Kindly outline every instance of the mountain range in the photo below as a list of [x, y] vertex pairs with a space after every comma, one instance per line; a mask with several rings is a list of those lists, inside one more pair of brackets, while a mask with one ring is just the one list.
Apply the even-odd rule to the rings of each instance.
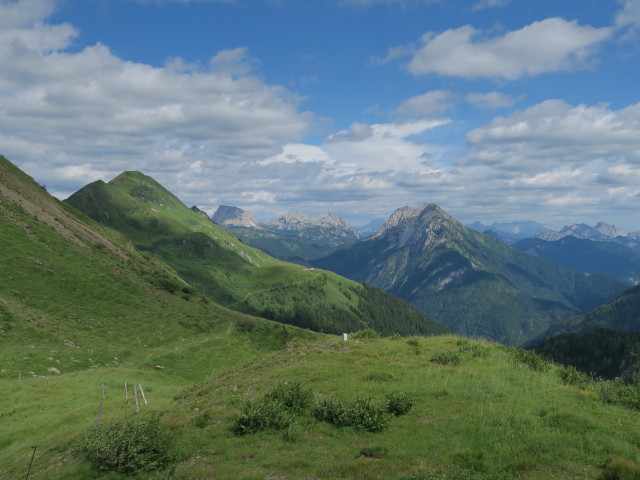
[[343, 219], [329, 213], [313, 217], [301, 213], [293, 212], [282, 215], [275, 219], [261, 223], [257, 222], [251, 213], [234, 206], [220, 206], [211, 217], [214, 222], [232, 231], [234, 235], [247, 244], [264, 251], [277, 258], [307, 266], [311, 266], [309, 261], [324, 256], [338, 246], [358, 240], [361, 235]]
[[[139, 172], [125, 172], [109, 182], [97, 181], [86, 186], [64, 201], [101, 224], [127, 235], [136, 247], [172, 267], [183, 278], [210, 299], [231, 309], [318, 331], [337, 333], [373, 328], [380, 332], [405, 334], [443, 332], [445, 328], [430, 321], [425, 314], [394, 297], [368, 285], [361, 285], [329, 272], [324, 272], [275, 259], [264, 252], [246, 244], [199, 212], [184, 205], [180, 200], [151, 178]], [[391, 318], [384, 313], [391, 308], [398, 313]]]
[[358, 281], [364, 281], [405, 299], [435, 320], [462, 334], [481, 336], [509, 344], [521, 345], [531, 341], [561, 319], [595, 308], [626, 289], [623, 283], [601, 274], [591, 275], [549, 260], [529, 255], [507, 245], [492, 236], [479, 233], [463, 225], [434, 204], [426, 204], [419, 207], [406, 207], [398, 209], [378, 232], [370, 237], [340, 248], [326, 257], [314, 261], [313, 265], [330, 270]]
[[[530, 352], [449, 335], [426, 338], [413, 335], [426, 325], [425, 316], [389, 294], [330, 273], [281, 262], [238, 241], [196, 208], [189, 208], [152, 179], [138, 172], [126, 172], [112, 181], [90, 184], [64, 203], [57, 199], [0, 155], [0, 393], [0, 480], [30, 477], [57, 480], [81, 478], [363, 478], [614, 478], [637, 472], [637, 440], [635, 387], [588, 380], [561, 366], [546, 364]], [[359, 240], [395, 251], [412, 247], [421, 261], [429, 260], [418, 244], [445, 255], [430, 259], [434, 266], [447, 266], [443, 259], [477, 270], [488, 256], [506, 253], [516, 259], [535, 258], [509, 248], [491, 236], [468, 232], [433, 204], [399, 211], [371, 240]], [[365, 328], [344, 339], [239, 312], [277, 301], [286, 307], [296, 301], [309, 307], [299, 311], [313, 322], [311, 297], [316, 297], [349, 328]], [[591, 312], [591, 325], [615, 316], [619, 327], [638, 315], [638, 286]], [[271, 426], [264, 431], [240, 435], [236, 426], [247, 417]], [[314, 403], [292, 414], [283, 399], [283, 392]], [[379, 340], [370, 327], [392, 333], [404, 325], [410, 338], [393, 335]], [[443, 289], [458, 279], [473, 280], [465, 270], [449, 282], [441, 275]], [[206, 270], [218, 281], [216, 289], [202, 273]], [[482, 244], [499, 246], [495, 252], [482, 251]], [[274, 426], [273, 419], [285, 419], [284, 428]], [[362, 426], [340, 425], [355, 418]], [[450, 332], [432, 323], [434, 333]], [[580, 319], [572, 319], [564, 325], [578, 326]], [[95, 215], [96, 221], [71, 204]], [[251, 306], [254, 294], [263, 302]], [[219, 296], [231, 309], [216, 302]]]

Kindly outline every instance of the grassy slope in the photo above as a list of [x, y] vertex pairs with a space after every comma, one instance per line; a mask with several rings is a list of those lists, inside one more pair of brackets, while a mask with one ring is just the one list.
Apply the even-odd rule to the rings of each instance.
[[[174, 427], [180, 459], [173, 469], [163, 473], [142, 475], [138, 478], [199, 479], [262, 479], [266, 478], [327, 479], [597, 479], [606, 461], [617, 457], [640, 463], [638, 449], [637, 412], [599, 402], [592, 393], [563, 385], [553, 372], [538, 373], [513, 360], [505, 348], [495, 344], [478, 343], [487, 356], [475, 357], [468, 351], [461, 353], [462, 364], [447, 367], [429, 360], [438, 352], [460, 352], [457, 336], [421, 338], [419, 352], [402, 339], [318, 342], [294, 341], [294, 348], [269, 354], [259, 362], [213, 376], [210, 381], [198, 385], [181, 397], [163, 416], [164, 421]], [[392, 418], [384, 431], [372, 433], [347, 427], [339, 428], [318, 421], [307, 415], [298, 417], [291, 432], [271, 431], [237, 437], [232, 431], [235, 420], [246, 401], [267, 392], [282, 380], [298, 380], [313, 390], [317, 398], [329, 396], [350, 399], [367, 396], [379, 401], [388, 392], [404, 392], [410, 395], [415, 405], [406, 415]], [[68, 463], [49, 469], [48, 479], [73, 479], [89, 471], [82, 461], [71, 459]], [[158, 391], [157, 408], [161, 410], [170, 404]], [[382, 453], [381, 459], [361, 455], [365, 450]], [[123, 418], [122, 405], [114, 414]], [[87, 413], [86, 427], [90, 429], [91, 419]], [[100, 478], [126, 478], [114, 475]]]
[[[0, 394], [0, 478], [16, 478], [25, 474], [25, 452], [30, 455], [30, 446], [39, 445], [38, 456], [43, 465], [55, 464], [68, 439], [84, 428], [97, 411], [100, 385], [105, 382], [108, 391], [121, 392], [125, 381], [143, 383], [154, 403], [166, 403], [170, 393], [206, 376], [216, 369], [229, 368], [282, 346], [293, 336], [314, 337], [313, 333], [255, 318], [225, 308], [206, 299], [158, 261], [137, 251], [122, 235], [96, 224], [51, 197], [29, 177], [0, 156]], [[50, 391], [46, 391], [46, 375], [50, 377]], [[114, 413], [107, 409], [105, 418]], [[124, 402], [119, 400], [120, 413]]]
[[417, 312], [406, 304], [406, 315], [400, 312], [396, 318], [377, 321], [363, 314], [366, 300], [361, 285], [329, 272], [324, 272], [277, 260], [256, 249], [244, 244], [226, 230], [186, 206], [178, 199], [151, 178], [137, 172], [125, 172], [108, 183], [96, 182], [85, 187], [67, 199], [67, 203], [81, 210], [93, 219], [128, 235], [138, 248], [145, 250], [173, 267], [183, 277], [212, 299], [233, 309], [321, 331], [336, 333], [356, 330], [370, 326], [379, 330], [394, 329], [401, 333], [439, 333], [443, 330], [424, 317], [418, 329], [412, 319]]

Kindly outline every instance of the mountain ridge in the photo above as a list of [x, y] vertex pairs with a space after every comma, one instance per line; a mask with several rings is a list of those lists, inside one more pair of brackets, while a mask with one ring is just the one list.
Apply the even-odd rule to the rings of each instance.
[[[435, 204], [425, 204], [419, 207], [404, 207], [396, 210], [376, 234], [312, 262], [315, 266], [335, 271], [349, 278], [366, 282], [402, 297], [440, 322], [465, 335], [479, 335], [512, 344], [525, 343], [560, 319], [598, 306], [624, 290], [624, 284], [603, 276], [591, 276], [548, 260], [536, 258], [514, 249], [494, 238], [467, 228]], [[471, 304], [475, 312], [468, 311]]]

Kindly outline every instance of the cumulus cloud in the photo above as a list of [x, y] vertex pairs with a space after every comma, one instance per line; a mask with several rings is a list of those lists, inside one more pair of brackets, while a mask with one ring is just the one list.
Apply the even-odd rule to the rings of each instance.
[[612, 28], [596, 28], [589, 26], [580, 26], [574, 21], [567, 21], [561, 18], [549, 18], [499, 36], [489, 37], [470, 25], [448, 30], [440, 34], [428, 33], [421, 38], [422, 45], [413, 55], [407, 66], [408, 71], [415, 75], [435, 74], [468, 78], [486, 77], [513, 80], [526, 76], [538, 75], [543, 73], [583, 68], [588, 65], [594, 48], [612, 35]]
[[[281, 86], [267, 84], [250, 72], [257, 64], [244, 47], [220, 52], [212, 56], [209, 68], [198, 68], [179, 59], [170, 59], [163, 68], [123, 60], [112, 53], [106, 45], [97, 44], [76, 52], [66, 50], [77, 34], [73, 26], [65, 24], [53, 25], [45, 22], [52, 11], [52, 3], [42, 0], [22, 0], [0, 4], [0, 20], [6, 26], [0, 32], [0, 141], [5, 155], [22, 166], [31, 166], [43, 182], [51, 184], [54, 176], [62, 172], [65, 179], [96, 180], [95, 175], [135, 168], [166, 177], [197, 162], [201, 165], [201, 174], [213, 176], [216, 170], [228, 163], [264, 158], [279, 152], [285, 143], [301, 139], [310, 127], [312, 115], [298, 110], [300, 99]], [[47, 169], [36, 167], [41, 162], [47, 162]]]
[[623, 6], [622, 11], [619, 11], [616, 17], [616, 26], [620, 27], [629, 26], [640, 27], [640, 0], [622, 0]]
[[400, 104], [393, 112], [397, 115], [414, 119], [439, 117], [451, 109], [452, 109], [455, 102], [455, 97], [451, 92], [444, 90], [434, 90], [427, 93], [409, 98]]
[[523, 206], [528, 198], [536, 205], [549, 208], [548, 214], [552, 214], [555, 208], [573, 212], [575, 219], [601, 211], [610, 212], [613, 204], [622, 217], [636, 210], [640, 192], [640, 139], [636, 133], [640, 122], [640, 103], [618, 110], [612, 110], [606, 105], [571, 105], [562, 100], [549, 100], [504, 117], [496, 118], [487, 125], [470, 131], [466, 137], [472, 149], [457, 161], [462, 169], [481, 169], [492, 172], [492, 187], [511, 193], [505, 198], [514, 205]]
[[469, 103], [483, 109], [492, 110], [494, 109], [510, 107], [514, 105], [524, 97], [522, 96], [514, 98], [496, 91], [484, 93], [470, 93], [465, 96], [465, 100]]

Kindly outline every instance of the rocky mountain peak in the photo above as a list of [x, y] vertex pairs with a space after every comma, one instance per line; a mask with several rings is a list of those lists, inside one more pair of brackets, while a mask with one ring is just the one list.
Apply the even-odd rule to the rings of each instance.
[[612, 239], [619, 236], [626, 236], [626, 232], [622, 229], [614, 225], [604, 222], [600, 222], [595, 225], [595, 230], [599, 231], [604, 235]]
[[226, 227], [241, 227], [258, 229], [262, 228], [255, 218], [252, 214], [238, 207], [233, 206], [221, 205], [218, 208], [211, 218], [215, 222], [220, 225]]

